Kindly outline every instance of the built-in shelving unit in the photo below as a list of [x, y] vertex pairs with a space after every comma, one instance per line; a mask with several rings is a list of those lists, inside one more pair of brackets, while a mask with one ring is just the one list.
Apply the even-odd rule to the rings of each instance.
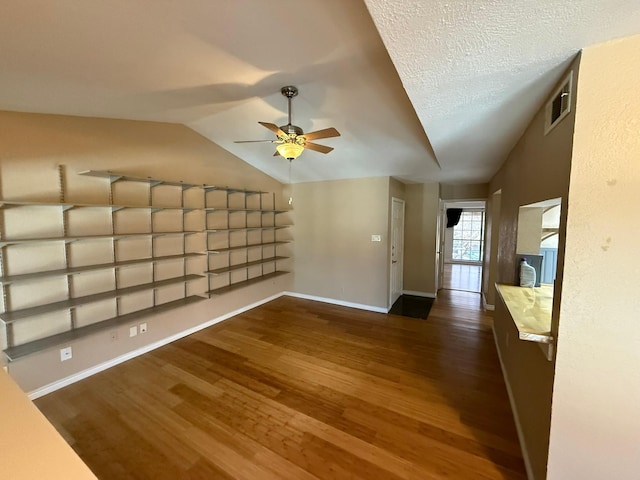
[[[60, 167], [60, 203], [0, 200], [2, 219], [0, 227], [0, 286], [2, 290], [3, 308], [0, 318], [5, 327], [6, 343], [5, 355], [11, 360], [102, 330], [206, 298], [203, 287], [193, 289], [189, 287], [205, 277], [201, 267], [197, 268], [195, 273], [189, 271], [187, 264], [191, 259], [205, 258], [204, 251], [188, 251], [187, 238], [193, 235], [202, 235], [202, 228], [191, 229], [185, 228], [185, 215], [202, 209], [184, 205], [184, 192], [198, 185], [129, 176], [99, 171], [84, 171], [81, 175], [104, 178], [108, 181], [109, 202], [104, 204], [65, 202], [64, 167]], [[36, 228], [29, 230], [28, 235], [17, 235], [6, 229], [6, 211], [22, 208], [12, 216], [18, 219], [32, 208], [45, 209], [45, 218], [54, 218], [59, 223], [60, 235], [49, 235]], [[110, 243], [110, 260], [75, 266], [71, 244], [97, 242]], [[108, 225], [99, 225], [98, 233], [83, 232], [79, 234], [70, 233], [79, 229], [69, 220], [70, 211], [79, 209], [95, 209], [107, 211]], [[36, 271], [20, 271], [20, 263], [32, 250], [19, 252], [14, 249], [33, 247], [54, 249], [54, 264], [64, 263], [64, 268], [43, 268]], [[114, 203], [114, 185], [119, 182], [145, 183], [148, 187], [148, 202], [144, 204]], [[116, 212], [138, 210], [147, 220], [132, 232], [118, 231]], [[158, 205], [153, 202], [153, 189], [161, 185], [180, 188], [180, 205]], [[168, 229], [154, 229], [154, 215], [163, 211], [170, 211], [179, 216], [178, 225]], [[121, 241], [139, 241], [145, 246], [143, 255], [120, 257]], [[53, 293], [46, 289], [32, 288], [27, 303], [23, 298], [18, 306], [13, 306], [15, 294], [43, 281], [54, 282]], [[78, 320], [78, 309], [102, 303], [103, 311], [96, 319]], [[141, 275], [150, 279], [133, 283], [120, 272], [131, 268], [146, 269]], [[172, 238], [176, 248], [171, 252], [157, 252], [156, 244], [159, 238]], [[82, 273], [91, 279], [91, 273], [102, 272], [101, 283], [97, 288], [89, 280], [85, 286], [81, 279]], [[173, 266], [174, 274], [157, 273], [156, 264], [179, 263]], [[181, 298], [160, 299], [158, 294], [177, 287], [182, 293], [170, 292]], [[144, 295], [137, 303], [130, 299], [137, 294]], [[8, 272], [10, 265], [18, 264], [17, 271]], [[60, 281], [66, 284], [65, 292], [61, 292]], [[121, 304], [128, 299], [126, 308]], [[81, 293], [88, 288], [90, 294]]]
[[[101, 331], [138, 321], [147, 317], [289, 273], [278, 268], [289, 257], [278, 253], [278, 248], [288, 243], [288, 237], [280, 238], [278, 233], [289, 226], [276, 221], [285, 210], [275, 209], [275, 194], [253, 190], [184, 183], [91, 170], [79, 172], [82, 176], [102, 178], [108, 182], [109, 202], [102, 204], [65, 202], [64, 167], [59, 168], [60, 203], [0, 200], [0, 288], [2, 292], [2, 311], [0, 321], [5, 325], [6, 357], [12, 360]], [[115, 202], [117, 185], [133, 183], [147, 189], [146, 202]], [[154, 190], [160, 186], [178, 189], [179, 202], [155, 201]], [[25, 222], [32, 209], [39, 210], [53, 227], [40, 227], [39, 221]], [[72, 212], [84, 209], [91, 214], [88, 226], [70, 216]], [[170, 227], [156, 225], [159, 211], [173, 219]], [[185, 202], [187, 190], [199, 197], [199, 202]], [[40, 262], [41, 250], [55, 259]], [[138, 219], [121, 228], [119, 220], [127, 224], [128, 215]], [[78, 262], [76, 248], [86, 253]], [[17, 228], [7, 228], [7, 219], [11, 225], [17, 224]], [[102, 312], [94, 316], [94, 308]], [[37, 288], [44, 281], [46, 288]], [[193, 189], [203, 192], [203, 198]], [[93, 221], [99, 226], [92, 230]], [[91, 310], [82, 316], [83, 309]], [[100, 280], [96, 286], [96, 274]]]
[[287, 259], [286, 255], [277, 255], [278, 246], [288, 243], [277, 237], [277, 232], [290, 226], [278, 223], [279, 215], [288, 211], [275, 209], [275, 195], [267, 192], [204, 185], [205, 203], [205, 230], [207, 237], [208, 268], [206, 272], [209, 277], [209, 288], [207, 293], [211, 296], [229, 292], [287, 273], [279, 268], [279, 263]]

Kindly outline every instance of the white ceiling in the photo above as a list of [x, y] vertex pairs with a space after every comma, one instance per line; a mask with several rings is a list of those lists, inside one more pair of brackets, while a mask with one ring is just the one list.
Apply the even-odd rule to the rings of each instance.
[[107, 2], [67, 0], [26, 0], [4, 3], [0, 11], [0, 109], [183, 123], [281, 181], [288, 181], [288, 161], [273, 155], [273, 144], [234, 144], [234, 140], [273, 138], [257, 121], [286, 124], [286, 100], [279, 92], [282, 85], [298, 85], [301, 94], [293, 100], [293, 122], [308, 131], [335, 126], [343, 136], [317, 142], [336, 147], [328, 156], [308, 151], [293, 163], [293, 181], [304, 181], [389, 175], [408, 181], [482, 182], [491, 177], [580, 47], [640, 32], [640, 0], [560, 0], [476, 1], [472, 0], [307, 0], [296, 1], [222, 0], [111, 0]]

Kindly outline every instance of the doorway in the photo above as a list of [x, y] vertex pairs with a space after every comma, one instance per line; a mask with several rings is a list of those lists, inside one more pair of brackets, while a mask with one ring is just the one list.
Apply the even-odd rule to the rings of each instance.
[[391, 307], [402, 294], [403, 288], [403, 270], [404, 228], [404, 220], [405, 204], [404, 200], [393, 197], [391, 204], [391, 227], [390, 250], [390, 286], [389, 307]]
[[[440, 277], [442, 280], [440, 285], [442, 289], [464, 291], [476, 293], [482, 293], [482, 274], [483, 268], [485, 225], [485, 201], [448, 201], [443, 203], [440, 234], [441, 242], [440, 249], [442, 257]], [[453, 215], [452, 221], [447, 225], [447, 213], [448, 209], [457, 209], [459, 216]]]

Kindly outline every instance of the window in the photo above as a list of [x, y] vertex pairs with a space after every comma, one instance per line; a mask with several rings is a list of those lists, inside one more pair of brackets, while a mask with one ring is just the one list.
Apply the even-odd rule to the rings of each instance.
[[484, 211], [478, 210], [476, 211], [463, 211], [459, 223], [453, 228], [453, 242], [452, 261], [482, 262], [483, 235], [484, 231]]

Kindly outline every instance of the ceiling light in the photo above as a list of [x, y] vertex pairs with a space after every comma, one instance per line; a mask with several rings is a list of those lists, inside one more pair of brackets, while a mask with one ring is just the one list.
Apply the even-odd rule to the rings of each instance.
[[276, 149], [281, 156], [289, 160], [296, 159], [304, 150], [303, 146], [293, 142], [286, 142], [277, 146]]

